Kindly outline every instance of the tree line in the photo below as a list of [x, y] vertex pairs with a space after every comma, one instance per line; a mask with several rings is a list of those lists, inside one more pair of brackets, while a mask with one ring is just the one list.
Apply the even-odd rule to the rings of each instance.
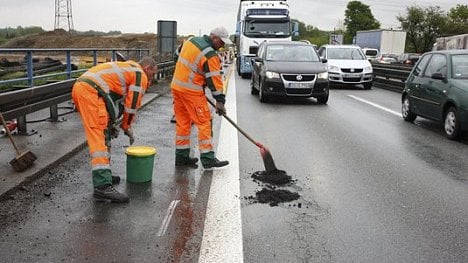
[[[462, 5], [458, 4], [447, 12], [443, 10], [438, 6], [432, 6], [424, 8], [416, 5], [407, 7], [406, 14], [397, 16], [396, 17], [400, 24], [399, 30], [407, 31], [406, 52], [410, 52], [423, 53], [430, 50], [438, 37], [442, 37], [468, 33], [468, 5]], [[381, 29], [381, 24], [373, 15], [369, 6], [359, 1], [349, 1], [344, 16], [343, 28], [338, 28], [333, 32], [320, 30], [313, 26], [304, 24], [303, 22], [296, 20], [299, 25], [299, 36], [294, 37], [295, 40], [304, 39], [319, 46], [328, 43], [330, 34], [342, 34], [344, 37], [344, 44], [352, 44], [357, 31]]]

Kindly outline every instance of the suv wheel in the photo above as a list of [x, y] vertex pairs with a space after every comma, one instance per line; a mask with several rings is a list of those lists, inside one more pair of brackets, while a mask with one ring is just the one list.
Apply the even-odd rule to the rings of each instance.
[[255, 87], [253, 77], [252, 75], [251, 84], [250, 82], [251, 94], [253, 95], [257, 95], [259, 93], [257, 89]]
[[369, 90], [373, 87], [372, 86], [373, 82], [365, 82], [367, 83], [363, 83], [364, 89]]
[[408, 95], [404, 97], [402, 105], [402, 116], [405, 121], [412, 122], [416, 119], [417, 115], [412, 112], [411, 109], [410, 101], [409, 100]]
[[460, 137], [461, 133], [460, 123], [458, 120], [457, 110], [455, 107], [451, 107], [446, 111], [444, 124], [444, 128], [446, 135], [446, 137], [452, 140], [458, 139]]
[[268, 101], [267, 97], [264, 93], [264, 87], [263, 87], [264, 85], [262, 80], [260, 78], [259, 83], [259, 92], [258, 97], [260, 102], [264, 103]]
[[328, 93], [327, 95], [319, 96], [316, 98], [318, 103], [321, 104], [326, 104], [328, 100], [329, 96]]

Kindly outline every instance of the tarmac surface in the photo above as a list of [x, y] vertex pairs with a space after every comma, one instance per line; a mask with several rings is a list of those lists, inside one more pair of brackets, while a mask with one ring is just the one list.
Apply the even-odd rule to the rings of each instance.
[[[51, 122], [46, 119], [50, 117], [49, 109], [44, 109], [26, 116], [28, 135], [13, 135], [14, 140], [21, 152], [30, 151], [36, 155], [37, 157], [32, 166], [23, 172], [16, 172], [9, 162], [17, 156], [14, 148], [6, 134], [0, 136], [0, 200], [8, 198], [10, 194], [43, 175], [47, 171], [87, 146], [83, 128], [78, 113], [73, 111], [73, 105], [70, 101], [59, 105], [59, 122]], [[155, 86], [151, 87], [144, 97], [140, 110], [164, 93], [169, 92], [169, 82], [164, 80]], [[167, 125], [171, 125], [168, 120]], [[124, 136], [122, 131], [120, 136]]]

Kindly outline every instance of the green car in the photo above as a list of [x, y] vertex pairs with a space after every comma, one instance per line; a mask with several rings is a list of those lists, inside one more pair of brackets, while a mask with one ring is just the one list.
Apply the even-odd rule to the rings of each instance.
[[441, 122], [444, 126], [445, 133], [448, 138], [454, 140], [460, 138], [463, 132], [468, 130], [468, 50], [446, 50], [427, 52], [422, 56], [412, 70], [406, 81], [404, 89], [402, 93], [402, 116], [406, 121], [413, 122], [417, 116]]

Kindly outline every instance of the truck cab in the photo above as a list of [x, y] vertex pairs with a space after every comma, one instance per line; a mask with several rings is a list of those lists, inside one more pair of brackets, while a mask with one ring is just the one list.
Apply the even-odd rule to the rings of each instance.
[[295, 22], [293, 31], [292, 27], [291, 19], [289, 15], [289, 6], [285, 0], [280, 1], [276, 0], [254, 0], [249, 1], [241, 0], [238, 12], [238, 18], [236, 28], [236, 44], [237, 54], [236, 65], [238, 74], [244, 78], [250, 75], [252, 71], [251, 60], [256, 54], [260, 44], [265, 41], [277, 41], [292, 40], [292, 34], [299, 31]]

